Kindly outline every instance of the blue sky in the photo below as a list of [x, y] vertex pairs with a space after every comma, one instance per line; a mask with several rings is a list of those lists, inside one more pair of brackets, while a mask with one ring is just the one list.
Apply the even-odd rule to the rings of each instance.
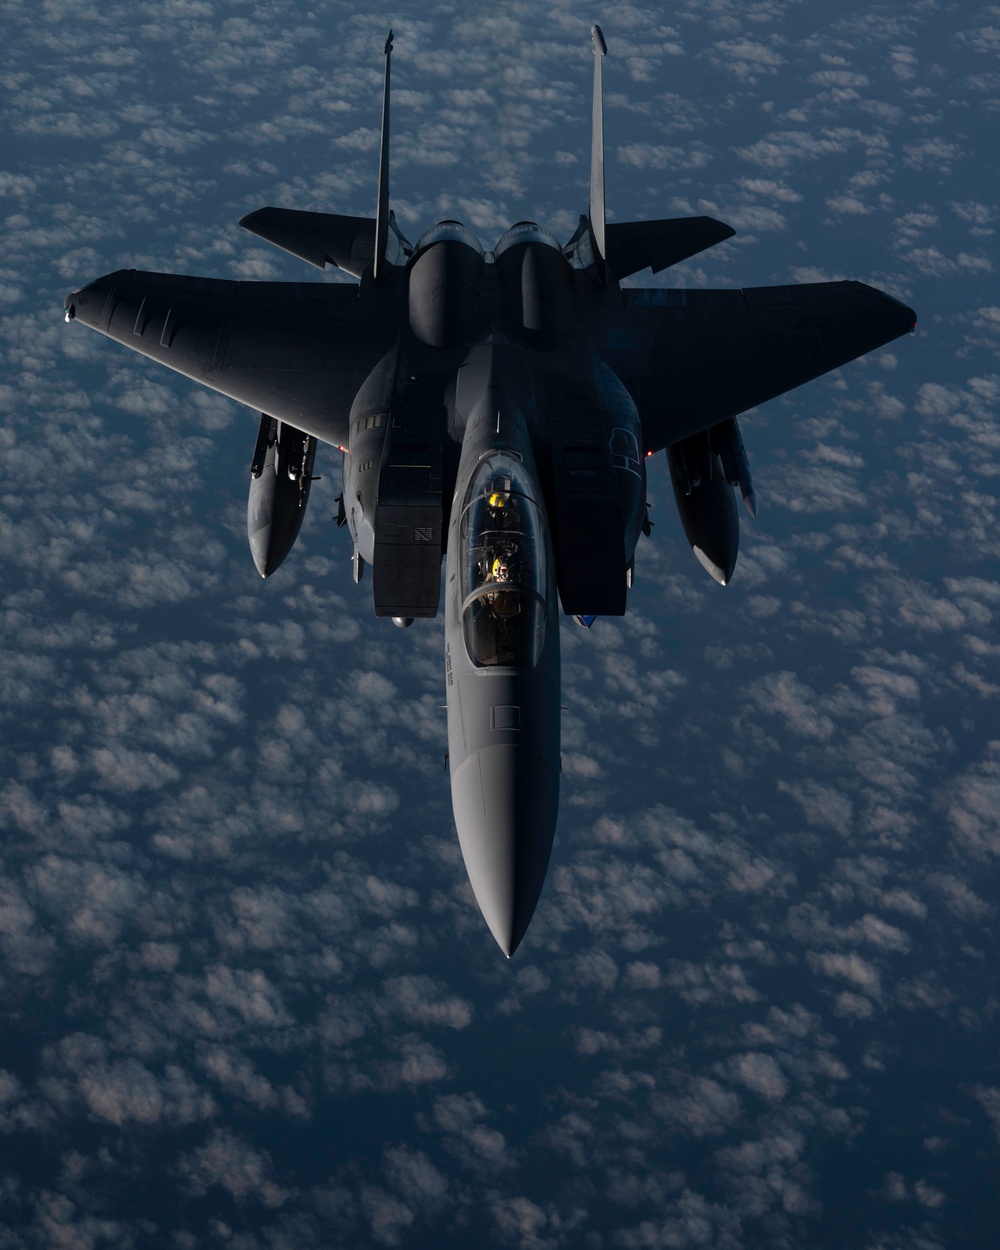
[[[812, 3], [614, 5], [597, 14], [574, 3], [301, 7], [184, 1], [91, 7], [54, 2], [2, 6], [0, 310], [4, 663], [0, 672], [0, 1003], [0, 1246], [495, 1246], [604, 1248], [818, 1246], [900, 1250], [984, 1245], [993, 1231], [1000, 1111], [997, 1051], [998, 661], [996, 167], [1000, 9], [931, 3], [834, 7]], [[441, 622], [401, 632], [372, 616], [369, 585], [352, 585], [347, 537], [333, 525], [340, 456], [324, 453], [300, 543], [277, 575], [261, 584], [245, 544], [245, 501], [256, 416], [61, 320], [64, 294], [121, 265], [223, 277], [331, 280], [237, 229], [238, 217], [266, 203], [361, 214], [373, 211], [382, 41], [394, 29], [393, 205], [411, 239], [442, 216], [460, 217], [490, 246], [512, 221], [530, 216], [568, 239], [587, 200], [592, 20], [605, 27], [609, 211], [620, 219], [706, 212], [735, 226], [735, 239], [657, 278], [654, 285], [733, 286], [846, 277], [873, 282], [918, 310], [917, 334], [742, 419], [760, 502], [729, 588], [714, 585], [686, 549], [661, 458], [649, 468], [654, 536], [641, 544], [628, 617], [564, 631], [562, 806], [550, 876], [527, 939], [508, 965], [471, 899], [452, 825], [446, 771]]]

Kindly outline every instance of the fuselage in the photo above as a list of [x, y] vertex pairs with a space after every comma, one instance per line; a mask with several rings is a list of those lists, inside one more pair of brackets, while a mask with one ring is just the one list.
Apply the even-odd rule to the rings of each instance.
[[594, 332], [610, 294], [584, 269], [574, 267], [549, 233], [526, 221], [508, 231], [489, 254], [459, 222], [441, 222], [423, 236], [395, 274], [405, 278], [405, 330], [358, 391], [350, 415], [344, 471], [344, 508], [356, 548], [356, 569], [371, 564], [376, 612], [404, 625], [439, 610], [440, 550], [445, 550], [445, 610], [448, 735], [454, 817], [468, 874], [477, 901], [497, 942], [510, 956], [528, 927], [544, 883], [558, 812], [560, 753], [559, 601], [569, 614], [622, 613], [645, 505], [645, 473], [638, 413], [626, 389], [593, 347]]
[[500, 383], [506, 346], [490, 342], [471, 352], [465, 384], [476, 392], [465, 428], [451, 511], [445, 577], [445, 619], [448, 734], [454, 816], [465, 863], [478, 904], [498, 944], [510, 956], [525, 933], [541, 892], [552, 846], [558, 808], [560, 732], [559, 618], [551, 533], [528, 426], [527, 397]]

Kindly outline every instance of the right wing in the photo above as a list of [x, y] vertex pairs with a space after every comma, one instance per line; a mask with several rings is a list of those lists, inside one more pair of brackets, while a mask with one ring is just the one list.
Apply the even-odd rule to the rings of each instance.
[[847, 281], [732, 290], [663, 289], [629, 289], [622, 292], [624, 305], [607, 313], [598, 335], [598, 349], [632, 395], [640, 415], [646, 452], [656, 451], [797, 387], [912, 330], [917, 322], [913, 310], [880, 291], [859, 282]]
[[395, 340], [399, 324], [384, 300], [360, 298], [360, 288], [353, 284], [238, 282], [122, 269], [99, 279], [66, 298], [67, 319], [76, 319], [127, 347], [195, 381], [334, 445], [347, 445], [350, 407], [365, 378]]

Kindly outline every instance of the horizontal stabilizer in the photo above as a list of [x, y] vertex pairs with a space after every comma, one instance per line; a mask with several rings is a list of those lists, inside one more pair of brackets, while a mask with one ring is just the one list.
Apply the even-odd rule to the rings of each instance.
[[619, 280], [649, 267], [655, 274], [733, 236], [736, 232], [730, 226], [706, 216], [608, 224], [606, 228], [607, 264]]
[[329, 262], [359, 279], [373, 260], [375, 242], [375, 219], [271, 207], [264, 207], [240, 219], [239, 226], [321, 269]]

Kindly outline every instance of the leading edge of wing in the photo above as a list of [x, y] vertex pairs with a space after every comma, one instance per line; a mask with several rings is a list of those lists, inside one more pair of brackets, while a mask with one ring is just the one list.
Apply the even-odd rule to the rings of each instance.
[[724, 290], [676, 289], [633, 289], [622, 291], [624, 305], [604, 319], [598, 348], [635, 399], [642, 422], [645, 451], [655, 451], [797, 387], [912, 331], [917, 323], [914, 310], [883, 292], [858, 281], [833, 282]]
[[856, 280], [837, 280], [814, 283], [799, 283], [727, 289], [679, 288], [633, 288], [622, 291], [625, 304], [631, 307], [680, 308], [698, 309], [744, 307], [749, 311], [770, 307], [794, 305], [802, 309], [821, 309], [825, 311], [894, 310], [905, 320], [904, 334], [916, 325], [916, 313], [901, 301], [874, 287]]

